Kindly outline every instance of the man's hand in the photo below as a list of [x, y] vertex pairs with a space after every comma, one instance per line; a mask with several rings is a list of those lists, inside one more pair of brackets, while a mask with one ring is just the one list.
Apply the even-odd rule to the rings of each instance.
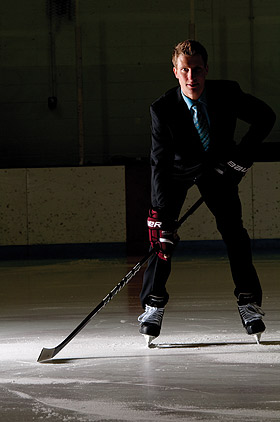
[[176, 222], [172, 221], [162, 220], [158, 212], [150, 208], [147, 223], [149, 230], [149, 239], [152, 247], [158, 248], [156, 252], [160, 259], [166, 260], [171, 257], [172, 253], [180, 238], [177, 233], [176, 226]]

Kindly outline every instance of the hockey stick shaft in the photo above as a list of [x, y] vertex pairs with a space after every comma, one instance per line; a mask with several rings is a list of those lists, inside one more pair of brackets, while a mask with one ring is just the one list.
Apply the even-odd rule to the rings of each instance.
[[104, 298], [84, 319], [68, 336], [65, 340], [62, 341], [59, 345], [52, 349], [43, 348], [37, 362], [48, 360], [52, 358], [70, 342], [89, 322], [103, 307], [107, 305], [120, 290], [129, 282], [148, 260], [155, 251], [153, 248], [145, 257], [134, 266], [131, 270], [114, 288], [109, 294], [104, 297]]
[[[40, 362], [52, 359], [59, 352], [79, 333], [98, 312], [111, 301], [116, 294], [128, 283], [143, 266], [156, 251], [157, 247], [150, 249], [149, 253], [144, 256], [125, 276], [104, 298], [84, 319], [59, 345], [54, 348], [49, 349], [44, 347], [41, 352], [37, 361]], [[194, 213], [197, 208], [203, 203], [203, 199], [201, 198], [193, 204], [193, 205], [181, 218], [178, 222], [178, 227], [180, 227], [187, 218]]]

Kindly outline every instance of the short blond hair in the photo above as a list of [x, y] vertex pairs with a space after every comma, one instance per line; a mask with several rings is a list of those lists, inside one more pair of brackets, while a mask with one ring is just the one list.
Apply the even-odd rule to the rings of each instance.
[[174, 67], [178, 66], [177, 65], [178, 58], [181, 54], [182, 55], [192, 56], [196, 54], [200, 54], [202, 57], [205, 66], [207, 65], [208, 59], [208, 55], [206, 50], [198, 41], [192, 40], [186, 40], [182, 42], [181, 42], [174, 47], [172, 55], [172, 62]]

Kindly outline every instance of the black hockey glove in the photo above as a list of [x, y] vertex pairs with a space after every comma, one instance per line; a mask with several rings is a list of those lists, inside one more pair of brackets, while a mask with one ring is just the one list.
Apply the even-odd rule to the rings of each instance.
[[175, 221], [168, 221], [160, 218], [159, 214], [160, 213], [150, 208], [147, 223], [149, 230], [149, 238], [152, 248], [156, 247], [157, 249], [156, 253], [160, 259], [167, 261], [166, 260], [171, 257], [175, 247], [180, 239], [177, 233], [177, 225]]
[[247, 163], [246, 165], [236, 163], [235, 161], [228, 161], [225, 163], [220, 163], [215, 166], [215, 171], [220, 174], [226, 177], [236, 184], [239, 184], [242, 179], [245, 175], [252, 165], [252, 164]]

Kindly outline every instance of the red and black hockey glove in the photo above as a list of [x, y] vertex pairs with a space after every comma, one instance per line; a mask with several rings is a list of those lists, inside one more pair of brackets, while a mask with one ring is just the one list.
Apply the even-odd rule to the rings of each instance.
[[175, 221], [168, 221], [160, 218], [160, 216], [158, 212], [150, 208], [147, 223], [149, 230], [149, 239], [152, 247], [158, 248], [156, 252], [160, 259], [166, 260], [171, 257], [175, 247], [180, 239], [177, 233], [177, 225]]

